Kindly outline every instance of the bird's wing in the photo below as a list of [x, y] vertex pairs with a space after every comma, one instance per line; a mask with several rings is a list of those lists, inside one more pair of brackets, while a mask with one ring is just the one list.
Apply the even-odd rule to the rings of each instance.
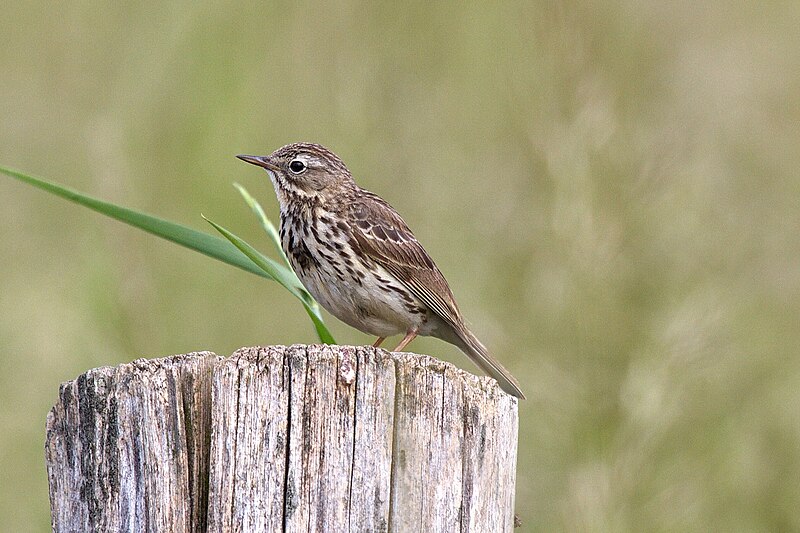
[[462, 319], [453, 295], [443, 275], [400, 216], [391, 206], [378, 196], [364, 191], [363, 198], [354, 200], [349, 207], [354, 224], [352, 230], [355, 243], [362, 251], [399, 280], [413, 295], [444, 320], [454, 326], [462, 324]]

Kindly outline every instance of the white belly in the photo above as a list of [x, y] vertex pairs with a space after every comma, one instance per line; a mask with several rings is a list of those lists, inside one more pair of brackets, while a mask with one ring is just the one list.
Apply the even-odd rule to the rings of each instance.
[[[298, 276], [308, 291], [324, 308], [338, 319], [363, 332], [382, 337], [387, 337], [405, 332], [412, 328], [420, 328], [424, 321], [421, 316], [410, 313], [403, 302], [396, 293], [384, 289], [373, 274], [366, 275], [360, 285], [351, 282], [343, 283], [335, 274], [323, 276], [298, 272]], [[386, 279], [392, 279], [388, 273], [379, 269], [378, 275]]]

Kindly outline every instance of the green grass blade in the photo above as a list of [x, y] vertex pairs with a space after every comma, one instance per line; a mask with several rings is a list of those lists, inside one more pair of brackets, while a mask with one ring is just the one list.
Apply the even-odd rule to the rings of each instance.
[[94, 198], [71, 189], [42, 179], [30, 176], [18, 171], [0, 166], [0, 172], [51, 193], [89, 208], [110, 217], [206, 255], [268, 279], [273, 279], [268, 272], [258, 267], [230, 242], [218, 237], [178, 224]]
[[[278, 232], [271, 220], [267, 217], [265, 212], [257, 200], [240, 184], [234, 182], [234, 185], [240, 193], [248, 205], [258, 218], [262, 227], [267, 234], [279, 256], [292, 273], [298, 286], [304, 287], [295, 274], [292, 266], [282, 247]], [[320, 316], [319, 305], [309, 293], [310, 304], [316, 314]]]
[[290, 268], [292, 268], [290, 263], [282, 248], [279, 235], [277, 229], [271, 221], [266, 215], [264, 210], [255, 198], [240, 184], [235, 183], [233, 184], [242, 196], [247, 204], [256, 215], [262, 227], [269, 238], [282, 261]]
[[335, 344], [333, 337], [324, 325], [318, 305], [303, 287], [292, 270], [262, 255], [239, 238], [210, 221], [227, 239], [220, 238], [185, 226], [113, 204], [84, 194], [69, 188], [4, 167], [0, 166], [0, 172], [48, 192], [160, 237], [265, 278], [277, 281], [294, 295], [300, 299], [314, 323], [321, 341], [330, 344]]
[[302, 302], [315, 327], [320, 340], [326, 344], [335, 344], [335, 340], [324, 324], [323, 320], [315, 301], [304, 289], [299, 289], [293, 285], [296, 276], [292, 273], [278, 263], [262, 254], [246, 242], [223, 227], [204, 217], [208, 222], [256, 265], [261, 268], [274, 279]]

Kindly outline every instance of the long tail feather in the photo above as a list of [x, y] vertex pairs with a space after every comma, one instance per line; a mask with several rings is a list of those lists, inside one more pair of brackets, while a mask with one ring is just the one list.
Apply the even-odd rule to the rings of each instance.
[[442, 335], [442, 339], [455, 345], [461, 349], [476, 364], [488, 375], [495, 379], [503, 390], [509, 394], [521, 399], [525, 399], [525, 396], [518, 381], [490, 354], [486, 348], [469, 330], [465, 328], [453, 328], [454, 335]]

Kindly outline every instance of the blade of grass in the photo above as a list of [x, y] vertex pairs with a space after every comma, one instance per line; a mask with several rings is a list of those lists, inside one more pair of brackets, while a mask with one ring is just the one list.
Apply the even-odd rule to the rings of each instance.
[[282, 248], [278, 232], [274, 225], [266, 215], [264, 210], [255, 198], [240, 184], [234, 182], [233, 184], [237, 189], [253, 212], [255, 213], [264, 230], [267, 234], [279, 256], [288, 267], [292, 268], [290, 263]]
[[[269, 273], [258, 267], [228, 241], [219, 237], [198, 231], [188, 227], [100, 200], [71, 189], [40, 178], [33, 177], [18, 171], [0, 166], [0, 172], [46, 191], [94, 210], [100, 213], [160, 237], [265, 278], [272, 279]], [[298, 280], [297, 285], [302, 287]]]
[[[322, 341], [331, 344], [335, 344], [333, 338], [325, 327], [317, 304], [301, 284], [292, 270], [262, 255], [247, 245], [258, 257], [259, 263], [254, 262], [240, 247], [233, 241], [207, 234], [179, 224], [103, 201], [49, 181], [31, 176], [16, 170], [0, 166], [0, 172], [43, 190], [160, 237], [265, 278], [277, 281], [302, 301], [313, 322]], [[231, 234], [233, 238], [245, 243]]]
[[283, 286], [303, 303], [307, 313], [314, 324], [320, 341], [326, 344], [335, 344], [335, 340], [328, 330], [324, 323], [316, 303], [304, 289], [300, 290], [292, 286], [294, 276], [289, 276], [284, 267], [273, 260], [263, 255], [246, 242], [223, 227], [203, 216], [203, 218], [260, 268], [264, 269], [273, 279]]
[[[268, 217], [263, 209], [256, 199], [240, 184], [234, 182], [234, 185], [240, 193], [248, 205], [258, 218], [262, 227], [267, 234], [279, 256], [295, 277], [296, 283], [302, 287], [302, 283], [297, 278], [289, 261], [282, 248], [279, 235], [274, 225]], [[318, 316], [320, 315], [319, 306], [317, 302], [306, 292], [310, 300], [312, 308]]]

